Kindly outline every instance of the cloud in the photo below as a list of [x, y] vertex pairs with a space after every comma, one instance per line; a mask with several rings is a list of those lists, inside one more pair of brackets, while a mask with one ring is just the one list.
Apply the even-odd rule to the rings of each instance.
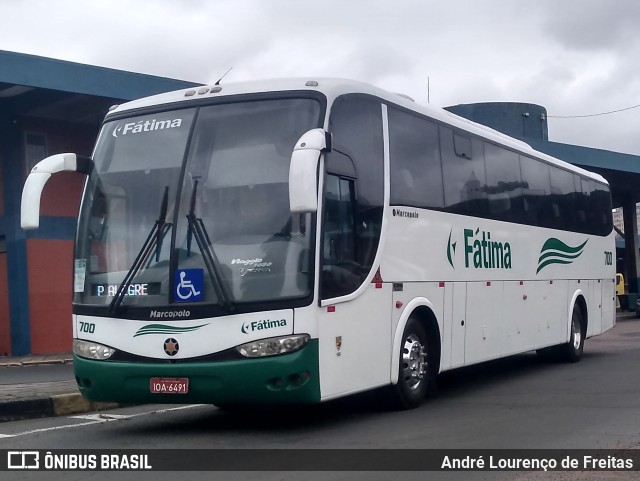
[[[640, 4], [634, 0], [540, 0], [536, 2], [516, 2], [509, 0], [403, 0], [395, 3], [379, 0], [325, 0], [318, 2], [283, 0], [190, 0], [186, 3], [167, 0], [93, 0], [56, 0], [54, 9], [49, 0], [4, 1], [0, 18], [0, 48], [102, 66], [213, 84], [229, 67], [234, 67], [224, 82], [288, 76], [303, 77], [345, 77], [365, 81], [393, 91], [404, 93], [426, 104], [428, 81], [432, 107], [488, 101], [532, 102], [545, 106], [550, 114], [573, 115], [612, 110], [640, 103], [640, 64], [636, 56], [640, 42]], [[585, 122], [577, 120], [550, 122], [550, 136], [558, 141], [640, 153], [635, 131], [639, 111], [631, 111], [625, 116], [620, 114]]]
[[561, 2], [546, 0], [541, 3], [550, 9], [544, 24], [544, 30], [558, 41], [564, 48], [586, 51], [592, 51], [626, 49], [631, 45], [638, 45], [638, 26], [640, 22], [640, 3], [634, 0], [616, 0], [615, 2], [599, 0], [566, 0]]

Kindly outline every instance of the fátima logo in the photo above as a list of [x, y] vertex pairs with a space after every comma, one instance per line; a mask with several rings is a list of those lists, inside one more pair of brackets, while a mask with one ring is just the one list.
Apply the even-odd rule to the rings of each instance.
[[178, 118], [171, 120], [158, 120], [154, 119], [128, 123], [123, 124], [118, 124], [112, 133], [112, 136], [117, 138], [131, 134], [136, 134], [161, 130], [179, 128], [182, 123], [182, 119]]
[[247, 322], [243, 323], [241, 327], [241, 332], [244, 334], [248, 334], [255, 331], [270, 329], [278, 327], [286, 327], [287, 323], [286, 319], [274, 320], [263, 320]]
[[[497, 241], [491, 238], [491, 232], [481, 230], [478, 227], [475, 231], [472, 229], [463, 229], [465, 267], [479, 269], [512, 269], [512, 256], [510, 243]], [[449, 236], [447, 248], [447, 260], [454, 269], [457, 241], [452, 242], [453, 228]]]
[[453, 260], [455, 257], [457, 242], [453, 242], [451, 241], [452, 233], [453, 229], [451, 229], [448, 240], [447, 253], [447, 257], [448, 261], [453, 268], [455, 269], [454, 263]]

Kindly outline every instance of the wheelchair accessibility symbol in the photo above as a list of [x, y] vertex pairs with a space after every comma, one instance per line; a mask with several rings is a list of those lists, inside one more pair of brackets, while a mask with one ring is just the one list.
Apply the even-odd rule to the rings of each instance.
[[174, 281], [175, 302], [194, 302], [201, 301], [203, 298], [204, 269], [183, 269], [176, 271]]

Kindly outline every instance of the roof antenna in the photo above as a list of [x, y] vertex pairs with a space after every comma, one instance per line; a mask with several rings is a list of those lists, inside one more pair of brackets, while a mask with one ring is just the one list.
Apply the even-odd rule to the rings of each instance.
[[231, 71], [233, 67], [230, 67], [225, 74], [213, 85], [218, 86], [223, 78]]

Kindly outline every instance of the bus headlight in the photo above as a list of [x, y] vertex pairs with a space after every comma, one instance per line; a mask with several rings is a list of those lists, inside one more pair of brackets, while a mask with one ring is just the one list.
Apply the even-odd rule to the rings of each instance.
[[73, 351], [77, 356], [90, 359], [105, 360], [111, 357], [115, 353], [115, 349], [94, 342], [76, 339], [75, 339], [73, 341]]
[[244, 356], [252, 358], [270, 356], [289, 353], [299, 350], [306, 345], [310, 338], [309, 334], [300, 334], [280, 337], [276, 337], [253, 341], [236, 347], [237, 351]]

